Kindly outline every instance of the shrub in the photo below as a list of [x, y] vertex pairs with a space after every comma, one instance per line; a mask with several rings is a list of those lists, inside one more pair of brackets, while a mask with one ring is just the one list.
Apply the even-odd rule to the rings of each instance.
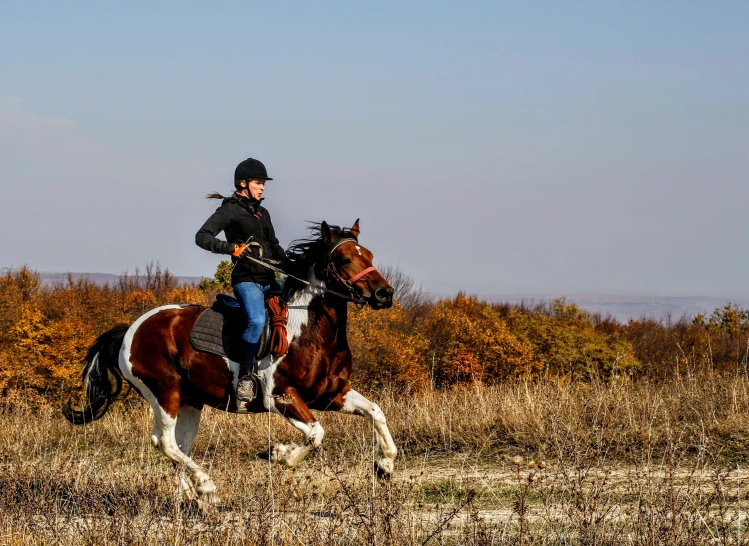
[[131, 322], [151, 308], [168, 303], [205, 303], [204, 294], [191, 285], [178, 285], [171, 274], [157, 266], [147, 266], [145, 274], [124, 275], [115, 286], [97, 284], [89, 280], [68, 278], [66, 282], [43, 286], [38, 275], [26, 268], [9, 272], [0, 278], [0, 399], [40, 403], [52, 400], [59, 403], [59, 394], [51, 397], [44, 394], [50, 390], [72, 391], [80, 387], [81, 362], [90, 346], [98, 335], [120, 322]]
[[422, 360], [429, 342], [410, 327], [407, 315], [399, 304], [395, 303], [391, 309], [375, 311], [368, 307], [352, 312], [348, 334], [349, 344], [353, 352], [355, 381], [373, 387], [389, 386], [407, 390], [423, 387], [429, 385], [429, 374]]
[[481, 382], [489, 379], [495, 381], [534, 376], [542, 367], [536, 358], [531, 344], [517, 338], [497, 311], [490, 304], [460, 294], [453, 299], [443, 300], [434, 305], [418, 328], [428, 340], [428, 350], [435, 362], [435, 378], [438, 385], [452, 384], [462, 382]]
[[508, 307], [504, 311], [510, 328], [523, 340], [532, 346], [537, 359], [545, 374], [557, 376], [566, 375], [574, 378], [607, 377], [615, 374], [630, 373], [638, 369], [641, 364], [635, 356], [631, 342], [626, 339], [622, 333], [616, 332], [611, 333], [597, 329], [590, 314], [567, 302], [563, 298], [555, 300], [549, 306], [540, 306], [534, 310], [521, 306]]

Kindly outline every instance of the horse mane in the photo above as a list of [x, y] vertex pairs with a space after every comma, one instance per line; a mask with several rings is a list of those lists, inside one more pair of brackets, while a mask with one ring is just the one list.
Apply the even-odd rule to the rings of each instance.
[[[327, 246], [323, 240], [320, 222], [309, 222], [308, 229], [310, 233], [309, 237], [292, 241], [287, 249], [284, 264], [286, 272], [302, 279], [306, 279], [311, 268], [323, 259]], [[285, 280], [283, 297], [286, 302], [290, 301], [308, 286], [290, 277], [289, 277]], [[358, 239], [351, 232], [349, 228], [344, 228], [334, 225], [329, 225], [335, 241], [344, 238]]]

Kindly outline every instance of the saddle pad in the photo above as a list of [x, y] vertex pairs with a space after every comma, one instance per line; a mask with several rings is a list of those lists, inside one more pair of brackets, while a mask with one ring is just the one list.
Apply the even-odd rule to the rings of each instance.
[[[190, 334], [190, 342], [196, 350], [228, 358], [236, 362], [240, 362], [244, 355], [242, 349], [241, 336], [245, 328], [245, 319], [241, 312], [230, 310], [217, 311], [214, 307], [203, 310], [194, 324]], [[270, 336], [269, 315], [267, 311], [265, 322], [258, 347], [256, 359], [262, 359], [268, 352], [268, 343]]]

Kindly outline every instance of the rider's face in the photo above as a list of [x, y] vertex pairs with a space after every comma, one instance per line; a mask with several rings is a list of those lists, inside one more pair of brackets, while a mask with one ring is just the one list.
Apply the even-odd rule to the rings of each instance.
[[253, 179], [248, 181], [248, 190], [250, 194], [253, 199], [258, 200], [262, 197], [264, 191], [265, 181], [264, 179]]

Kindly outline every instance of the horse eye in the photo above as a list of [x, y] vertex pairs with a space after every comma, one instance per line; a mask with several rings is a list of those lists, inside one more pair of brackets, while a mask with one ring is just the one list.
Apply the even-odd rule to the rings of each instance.
[[348, 264], [352, 263], [352, 260], [348, 258], [344, 258], [340, 260], [339, 265], [343, 266]]

